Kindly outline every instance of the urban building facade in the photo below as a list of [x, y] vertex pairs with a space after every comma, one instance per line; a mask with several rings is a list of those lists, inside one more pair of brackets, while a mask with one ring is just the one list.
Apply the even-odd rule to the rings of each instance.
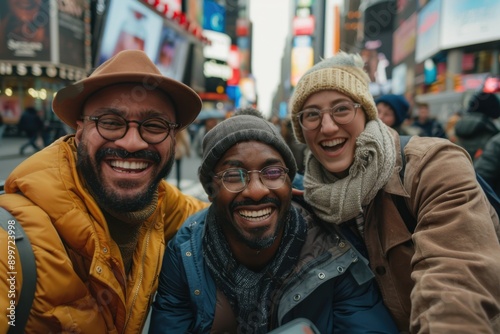
[[[430, 103], [431, 113], [444, 123], [452, 113], [463, 110], [473, 92], [479, 90], [499, 92], [499, 74], [500, 31], [496, 28], [495, 21], [500, 11], [500, 3], [484, 0], [317, 0], [295, 0], [295, 14], [292, 18], [288, 44], [284, 51], [282, 65], [282, 81], [273, 102], [272, 110], [277, 115], [287, 115], [283, 110], [300, 75], [320, 59], [329, 57], [340, 50], [359, 53], [366, 61], [366, 68], [371, 80], [370, 89], [374, 97], [387, 93], [404, 94], [413, 107], [417, 102]], [[303, 54], [298, 58], [297, 53]]]

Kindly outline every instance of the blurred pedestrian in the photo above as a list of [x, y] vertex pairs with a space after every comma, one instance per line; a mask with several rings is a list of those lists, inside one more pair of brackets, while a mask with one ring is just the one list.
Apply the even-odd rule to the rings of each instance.
[[192, 148], [200, 158], [203, 156], [203, 151], [202, 142], [205, 134], [218, 124], [221, 120], [225, 118], [224, 114], [217, 110], [204, 110], [200, 112], [198, 119], [200, 125], [192, 143]]
[[20, 155], [24, 155], [25, 149], [30, 146], [37, 152], [41, 149], [37, 144], [37, 141], [44, 127], [43, 121], [39, 115], [37, 110], [33, 107], [27, 107], [21, 116], [18, 126], [19, 131], [25, 134], [28, 139], [28, 141], [20, 147]]
[[498, 196], [500, 196], [500, 132], [494, 136], [490, 138], [486, 144], [482, 154], [478, 157], [474, 163], [475, 168], [478, 174], [482, 176], [486, 182], [490, 185]]
[[183, 158], [190, 157], [191, 153], [190, 137], [187, 128], [177, 132], [175, 136], [175, 153], [176, 175], [177, 188], [181, 191], [181, 167]]
[[397, 131], [400, 135], [419, 135], [422, 131], [418, 128], [404, 123], [408, 119], [410, 106], [409, 103], [403, 95], [389, 94], [380, 96], [375, 102], [380, 120]]
[[428, 103], [417, 103], [417, 116], [415, 120], [411, 124], [412, 126], [420, 128], [421, 130], [420, 136], [433, 137], [443, 138], [447, 138], [446, 134], [443, 127], [438, 120], [432, 117], [430, 113], [430, 108]]
[[6, 125], [3, 120], [3, 116], [0, 112], [0, 144], [1, 144], [4, 132], [5, 132], [6, 126]]
[[477, 159], [481, 155], [484, 148], [489, 139], [500, 132], [493, 120], [500, 117], [500, 102], [496, 95], [491, 93], [478, 92], [472, 96], [468, 104], [468, 108], [460, 120], [458, 120], [455, 126], [455, 133], [457, 137], [457, 144], [465, 148], [473, 160]]
[[303, 143], [298, 142], [293, 135], [292, 123], [290, 118], [285, 118], [282, 122], [281, 133], [283, 137], [290, 148], [294, 156], [295, 160], [297, 164], [297, 173], [303, 175], [305, 170], [305, 160], [308, 149], [307, 145]]

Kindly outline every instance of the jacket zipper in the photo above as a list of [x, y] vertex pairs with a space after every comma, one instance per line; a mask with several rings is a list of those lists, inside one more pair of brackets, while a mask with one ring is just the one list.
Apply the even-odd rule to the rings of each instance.
[[122, 334], [126, 332], [125, 331], [130, 320], [132, 316], [132, 311], [138, 296], [141, 284], [142, 284], [144, 273], [144, 265], [145, 261], [144, 261], [148, 247], [151, 235], [153, 229], [155, 224], [151, 224], [151, 226], [149, 230], [148, 231], [146, 238], [146, 244], [143, 251], [141, 264], [141, 268], [142, 268], [138, 282], [136, 286], [132, 304], [131, 304], [127, 318], [122, 331]]

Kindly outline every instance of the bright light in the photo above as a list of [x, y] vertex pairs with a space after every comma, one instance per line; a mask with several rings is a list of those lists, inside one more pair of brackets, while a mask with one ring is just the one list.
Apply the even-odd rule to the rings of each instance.
[[34, 98], [36, 99], [40, 99], [45, 100], [47, 97], [47, 91], [44, 89], [39, 90], [39, 91], [33, 88], [29, 88], [28, 90], [28, 94]]
[[11, 88], [6, 88], [5, 91], [5, 95], [9, 96], [9, 97], [13, 95], [13, 92]]

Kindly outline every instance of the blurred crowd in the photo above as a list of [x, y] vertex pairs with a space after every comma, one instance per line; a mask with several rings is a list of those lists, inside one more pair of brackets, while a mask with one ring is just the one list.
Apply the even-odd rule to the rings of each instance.
[[500, 116], [500, 101], [495, 93], [476, 92], [471, 98], [465, 111], [458, 111], [451, 115], [444, 125], [431, 116], [431, 111], [428, 104], [422, 103], [416, 105], [416, 115], [412, 116], [409, 101], [402, 95], [389, 94], [381, 96], [375, 100], [380, 119], [387, 125], [393, 128], [401, 135], [413, 135], [446, 138], [464, 148], [470, 156], [476, 170], [492, 187], [496, 193], [500, 195], [500, 131], [498, 125], [498, 120]]

